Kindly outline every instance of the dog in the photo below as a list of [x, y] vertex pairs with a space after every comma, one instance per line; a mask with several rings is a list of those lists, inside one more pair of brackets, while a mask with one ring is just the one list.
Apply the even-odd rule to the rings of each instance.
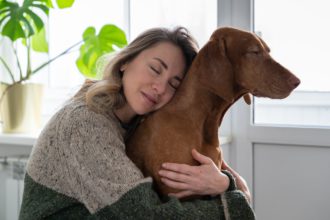
[[147, 116], [140, 124], [126, 143], [126, 152], [129, 157], [142, 171], [145, 176], [151, 176], [155, 181], [156, 187], [161, 194], [166, 195], [177, 191], [162, 183], [158, 174], [162, 163], [170, 162], [193, 165], [200, 165], [192, 157], [191, 152], [193, 148], [212, 159], [220, 169], [223, 157], [218, 137], [218, 129], [227, 110], [233, 103], [243, 96], [245, 101], [249, 104], [251, 103], [250, 94], [257, 97], [266, 97], [274, 99], [284, 99], [300, 84], [300, 80], [288, 70], [275, 61], [270, 55], [270, 49], [262, 39], [253, 33], [229, 27], [215, 29], [209, 40], [196, 56], [183, 81], [172, 100], [161, 109]]

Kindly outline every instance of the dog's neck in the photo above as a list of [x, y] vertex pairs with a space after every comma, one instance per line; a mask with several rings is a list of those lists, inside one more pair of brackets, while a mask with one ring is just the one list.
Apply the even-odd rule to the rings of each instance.
[[[193, 72], [189, 71], [185, 79], [182, 83], [175, 96], [172, 100], [168, 105], [164, 107], [164, 111], [168, 112], [175, 117], [183, 118], [190, 126], [203, 130], [204, 136], [210, 144], [218, 144], [218, 129], [221, 123], [226, 112], [233, 103], [243, 95], [244, 95], [245, 91], [237, 91], [236, 96], [233, 102], [226, 101], [222, 98], [215, 94], [199, 82], [198, 77], [199, 72]], [[190, 89], [194, 87], [194, 90]]]

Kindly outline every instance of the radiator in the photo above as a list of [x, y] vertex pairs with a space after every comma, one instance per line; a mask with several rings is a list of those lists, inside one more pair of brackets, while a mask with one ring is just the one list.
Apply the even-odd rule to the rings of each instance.
[[17, 220], [19, 215], [20, 207], [22, 199], [23, 189], [23, 185], [24, 187], [23, 181], [25, 173], [25, 169], [28, 158], [28, 155], [18, 155], [16, 156], [0, 157], [0, 220]]

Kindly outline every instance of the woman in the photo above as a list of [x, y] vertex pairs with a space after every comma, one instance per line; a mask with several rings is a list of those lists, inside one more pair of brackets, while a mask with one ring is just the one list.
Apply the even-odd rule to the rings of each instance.
[[[23, 199], [20, 215], [20, 219], [39, 219], [43, 218], [66, 219], [80, 219], [88, 217], [95, 219], [153, 219], [194, 218], [221, 219], [224, 215], [221, 203], [217, 196], [207, 201], [203, 200], [195, 200], [188, 202], [181, 202], [175, 198], [185, 195], [218, 195], [227, 191], [231, 176], [219, 171], [210, 159], [196, 152], [192, 153], [195, 159], [201, 162], [202, 166], [198, 167], [190, 167], [190, 169], [200, 168], [202, 175], [196, 175], [193, 182], [184, 183], [186, 187], [180, 186], [181, 192], [161, 201], [152, 188], [150, 178], [144, 178], [141, 173], [125, 154], [124, 137], [127, 131], [133, 129], [140, 116], [147, 114], [160, 108], [170, 101], [181, 82], [197, 51], [197, 47], [195, 42], [184, 28], [178, 28], [172, 31], [160, 28], [155, 28], [144, 32], [111, 60], [105, 69], [103, 80], [97, 81], [87, 81], [73, 99], [68, 102], [62, 109], [53, 116], [40, 135], [34, 147], [28, 162]], [[176, 187], [181, 184], [179, 175], [184, 175], [186, 165], [174, 164], [169, 164], [166, 170], [159, 171], [164, 178], [164, 183]], [[233, 175], [241, 181], [239, 175]]]

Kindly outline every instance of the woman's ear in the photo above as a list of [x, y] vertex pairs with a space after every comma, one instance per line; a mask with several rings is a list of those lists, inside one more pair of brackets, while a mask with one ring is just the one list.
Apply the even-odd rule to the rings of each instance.
[[120, 68], [120, 71], [123, 72], [126, 70], [128, 64], [127, 63], [123, 64]]

